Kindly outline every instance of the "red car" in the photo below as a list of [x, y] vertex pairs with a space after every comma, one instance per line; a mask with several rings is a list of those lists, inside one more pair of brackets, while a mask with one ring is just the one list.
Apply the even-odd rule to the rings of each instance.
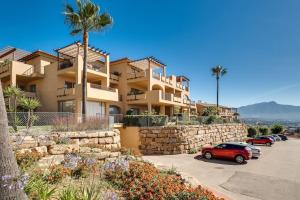
[[259, 136], [261, 137], [252, 138], [254, 139], [249, 139], [246, 141], [247, 143], [252, 145], [255, 144], [263, 144], [268, 146], [272, 146], [270, 145], [274, 144], [274, 141], [272, 140], [268, 137], [264, 136]]
[[251, 149], [246, 145], [242, 144], [230, 143], [223, 143], [213, 147], [204, 147], [202, 150], [202, 156], [207, 159], [215, 158], [219, 158], [230, 159], [235, 160], [238, 164], [244, 163], [245, 160], [247, 160], [251, 159], [252, 155]]

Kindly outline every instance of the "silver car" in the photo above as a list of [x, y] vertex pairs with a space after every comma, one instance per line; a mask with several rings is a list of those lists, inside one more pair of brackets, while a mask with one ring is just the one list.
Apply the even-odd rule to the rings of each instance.
[[245, 142], [234, 142], [236, 143], [247, 146], [251, 149], [252, 154], [252, 158], [258, 158], [260, 157], [262, 153], [261, 152], [261, 148], [247, 143]]
[[282, 141], [281, 137], [277, 136], [279, 135], [274, 134], [272, 135], [275, 140], [278, 141]]

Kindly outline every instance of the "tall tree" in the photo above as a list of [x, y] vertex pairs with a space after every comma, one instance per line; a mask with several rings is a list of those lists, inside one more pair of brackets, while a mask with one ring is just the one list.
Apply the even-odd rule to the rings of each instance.
[[65, 15], [65, 19], [66, 23], [70, 25], [71, 31], [71, 35], [82, 34], [83, 40], [84, 51], [83, 60], [83, 66], [82, 87], [82, 114], [86, 114], [86, 110], [87, 82], [87, 57], [89, 38], [89, 32], [94, 32], [101, 31], [108, 25], [112, 24], [112, 19], [110, 15], [106, 13], [100, 14], [100, 7], [89, 0], [76, 0], [76, 10], [70, 4], [66, 4], [64, 13]]
[[219, 115], [219, 85], [220, 77], [225, 76], [223, 75], [227, 74], [227, 69], [219, 65], [215, 67], [214, 67], [211, 69], [212, 73], [212, 75], [216, 77], [217, 85], [217, 111]]
[[15, 179], [16, 178], [20, 176], [20, 174], [17, 163], [16, 162], [9, 139], [7, 115], [3, 95], [1, 81], [0, 82], [0, 195], [1, 193], [0, 198], [2, 200], [23, 200], [27, 199], [27, 198], [22, 188], [16, 187], [8, 187], [8, 186], [4, 184], [4, 180], [8, 177]]

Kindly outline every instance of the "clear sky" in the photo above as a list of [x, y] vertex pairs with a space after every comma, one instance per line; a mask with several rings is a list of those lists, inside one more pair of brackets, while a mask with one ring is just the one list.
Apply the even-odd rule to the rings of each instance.
[[[100, 5], [103, 11], [109, 12], [114, 19], [114, 25], [110, 28], [101, 33], [91, 34], [90, 41], [92, 45], [111, 53], [112, 60], [124, 57], [128, 57], [132, 59], [153, 55], [168, 65], [167, 72], [179, 75], [185, 75], [191, 79], [191, 95], [193, 99], [214, 102], [216, 97], [215, 80], [211, 75], [210, 68], [219, 64], [224, 66], [228, 69], [228, 73], [221, 81], [220, 102], [225, 105], [238, 106], [272, 100], [285, 104], [300, 105], [300, 1], [293, 0], [139, 0], [93, 0]], [[64, 23], [63, 8], [66, 0], [19, 0], [9, 1], [2, 0], [0, 16], [0, 48], [9, 45], [32, 51], [39, 49], [50, 52], [69, 43], [82, 38], [69, 35], [69, 29]], [[71, 4], [74, 0], [68, 0]]]

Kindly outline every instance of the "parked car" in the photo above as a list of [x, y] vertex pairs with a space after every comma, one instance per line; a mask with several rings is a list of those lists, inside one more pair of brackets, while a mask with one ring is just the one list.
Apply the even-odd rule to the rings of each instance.
[[282, 139], [280, 140], [284, 141], [288, 140], [288, 137], [287, 136], [282, 134], [278, 134], [278, 136]]
[[273, 142], [277, 141], [274, 139], [276, 138], [271, 135], [266, 135], [266, 137], [270, 138]]
[[275, 137], [275, 141], [282, 141], [280, 137], [277, 135], [274, 134], [272, 135], [274, 139]]
[[260, 136], [258, 137], [246, 140], [246, 143], [253, 145], [256, 144], [264, 144], [268, 146], [272, 146], [270, 145], [274, 144], [274, 141], [270, 138], [266, 136]]
[[240, 164], [244, 163], [245, 160], [249, 160], [252, 156], [252, 154], [251, 150], [248, 146], [240, 144], [226, 143], [222, 143], [218, 145], [213, 147], [204, 147], [202, 150], [202, 154], [204, 158], [209, 159], [215, 158], [230, 159], [234, 160], [238, 163]]
[[261, 148], [247, 143], [245, 142], [236, 142], [239, 144], [248, 146], [251, 150], [252, 154], [252, 158], [258, 158], [260, 157], [262, 153], [261, 152]]

